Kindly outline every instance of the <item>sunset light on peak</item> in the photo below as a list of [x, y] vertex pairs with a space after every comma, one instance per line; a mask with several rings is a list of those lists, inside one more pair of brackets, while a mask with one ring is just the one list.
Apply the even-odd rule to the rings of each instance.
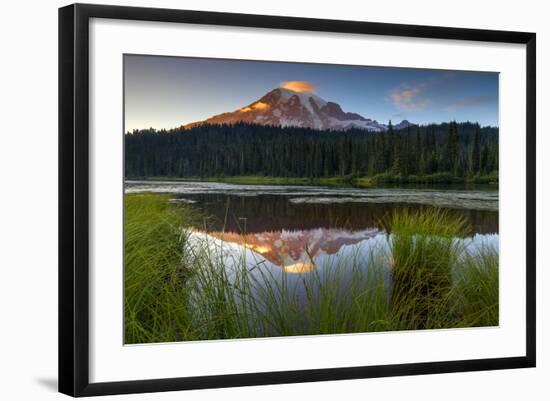
[[255, 110], [265, 110], [269, 109], [269, 105], [267, 103], [261, 102], [257, 102], [253, 104], [254, 105], [244, 107], [239, 110], [242, 112], [249, 112]]

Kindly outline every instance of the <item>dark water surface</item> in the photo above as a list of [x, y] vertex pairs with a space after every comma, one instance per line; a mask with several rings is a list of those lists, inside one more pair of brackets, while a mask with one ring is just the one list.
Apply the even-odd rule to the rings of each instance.
[[[352, 230], [363, 230], [369, 228], [387, 229], [387, 222], [393, 212], [406, 208], [411, 211], [426, 208], [426, 205], [399, 203], [365, 203], [355, 202], [333, 203], [296, 203], [289, 201], [288, 196], [272, 195], [245, 196], [216, 194], [195, 194], [190, 196], [181, 195], [175, 196], [174, 199], [187, 199], [193, 202], [193, 207], [206, 216], [212, 216], [206, 223], [208, 229], [218, 231], [256, 233], [268, 231], [341, 228]], [[453, 214], [464, 216], [471, 226], [472, 234], [498, 233], [498, 212], [486, 210], [466, 209], [456, 209], [446, 208]]]
[[203, 223], [193, 228], [198, 232], [206, 233], [209, 237], [237, 246], [236, 251], [248, 249], [271, 266], [293, 273], [304, 273], [318, 267], [321, 260], [336, 254], [349, 253], [352, 249], [372, 247], [373, 241], [378, 242], [381, 235], [392, 231], [387, 224], [392, 213], [405, 208], [416, 210], [432, 206], [442, 207], [451, 213], [465, 217], [471, 228], [470, 236], [478, 239], [489, 236], [498, 242], [498, 191], [493, 189], [456, 187], [444, 188], [387, 188], [365, 189], [303, 186], [241, 185], [206, 182], [169, 182], [135, 181], [126, 183], [126, 193], [154, 192], [170, 194], [170, 201], [174, 203], [187, 203], [203, 217]]

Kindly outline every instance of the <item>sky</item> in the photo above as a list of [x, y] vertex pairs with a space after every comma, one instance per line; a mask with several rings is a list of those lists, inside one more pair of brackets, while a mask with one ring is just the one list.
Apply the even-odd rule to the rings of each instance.
[[385, 124], [390, 120], [395, 124], [404, 119], [417, 124], [448, 122], [452, 120], [477, 122], [481, 125], [498, 126], [499, 75], [494, 72], [482, 72], [317, 64], [155, 56], [124, 55], [124, 68], [125, 130], [150, 128], [167, 129], [202, 120], [217, 114], [236, 110], [257, 100], [272, 89], [282, 86], [294, 85], [297, 90], [311, 91], [327, 101], [338, 103], [346, 111], [357, 113]]

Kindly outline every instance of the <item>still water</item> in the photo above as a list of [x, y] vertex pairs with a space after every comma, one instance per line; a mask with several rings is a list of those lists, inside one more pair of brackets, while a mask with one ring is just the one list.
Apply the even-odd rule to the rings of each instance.
[[438, 206], [465, 217], [471, 228], [468, 246], [489, 242], [498, 248], [498, 190], [485, 188], [386, 188], [364, 189], [303, 186], [239, 185], [205, 182], [182, 182], [128, 181], [125, 186], [126, 193], [153, 192], [170, 194], [170, 202], [190, 204], [204, 218], [202, 223], [193, 228], [193, 241], [208, 241], [212, 253], [228, 259], [226, 265], [231, 265], [239, 254], [244, 254], [248, 263], [271, 271], [303, 274], [316, 270], [321, 270], [324, 263], [333, 257], [354, 254], [353, 258], [363, 257], [375, 247], [382, 249], [386, 246], [386, 235], [391, 229], [387, 226], [388, 219], [394, 211], [406, 208], [414, 210], [428, 206]]

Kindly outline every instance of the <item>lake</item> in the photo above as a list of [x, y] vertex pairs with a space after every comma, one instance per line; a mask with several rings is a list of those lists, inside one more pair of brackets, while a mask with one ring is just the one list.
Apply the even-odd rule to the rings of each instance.
[[[498, 190], [485, 188], [384, 188], [364, 189], [305, 186], [239, 185], [210, 182], [126, 181], [125, 193], [153, 192], [170, 194], [170, 202], [189, 204], [205, 218], [203, 223], [193, 228], [194, 234], [237, 246], [230, 252], [251, 251], [253, 263], [262, 262], [264, 266], [274, 267], [289, 273], [305, 273], [319, 268], [320, 262], [330, 256], [359, 249], [372, 248], [373, 239], [388, 233], [387, 221], [392, 212], [405, 208], [413, 210], [428, 206], [438, 206], [465, 217], [471, 227], [471, 237], [474, 242], [489, 240], [498, 244]], [[220, 253], [220, 249], [212, 251]]]

